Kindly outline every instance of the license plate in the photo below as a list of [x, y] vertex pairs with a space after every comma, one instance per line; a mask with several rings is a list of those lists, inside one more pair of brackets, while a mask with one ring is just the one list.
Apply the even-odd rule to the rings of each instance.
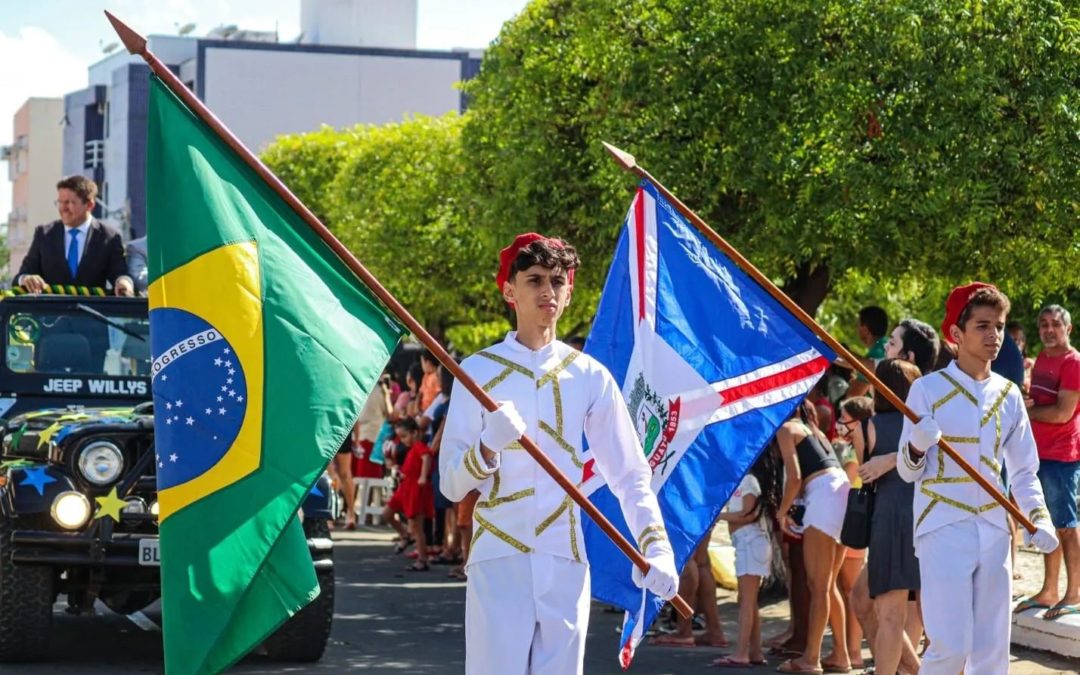
[[153, 538], [151, 539], [140, 539], [138, 549], [138, 564], [144, 566], [160, 566], [159, 539]]

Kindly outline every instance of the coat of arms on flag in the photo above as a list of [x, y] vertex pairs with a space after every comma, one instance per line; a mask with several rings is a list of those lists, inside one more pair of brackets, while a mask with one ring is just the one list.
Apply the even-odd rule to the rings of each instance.
[[[585, 351], [606, 365], [620, 385], [653, 472], [652, 480], [680, 570], [709, 531], [725, 503], [767, 442], [828, 367], [836, 355], [803, 324], [688, 223], [648, 180], [642, 182], [629, 209]], [[646, 595], [631, 582], [631, 564], [587, 518], [584, 526], [594, 597], [627, 610], [619, 658], [626, 668], [636, 645], [663, 605], [662, 599]], [[627, 532], [616, 500], [586, 458], [581, 488], [615, 525]]]

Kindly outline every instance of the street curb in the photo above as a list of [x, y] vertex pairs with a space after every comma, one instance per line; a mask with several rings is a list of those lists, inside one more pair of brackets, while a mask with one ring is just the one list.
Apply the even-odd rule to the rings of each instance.
[[1065, 657], [1080, 658], [1080, 615], [1071, 615], [1060, 617], [1052, 621], [1042, 619], [1047, 609], [1031, 609], [1013, 615], [1012, 643], [1022, 646], [1049, 652]]

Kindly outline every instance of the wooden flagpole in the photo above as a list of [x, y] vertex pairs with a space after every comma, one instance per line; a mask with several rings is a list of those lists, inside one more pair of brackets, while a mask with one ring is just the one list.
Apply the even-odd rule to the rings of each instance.
[[[276, 176], [181, 82], [177, 76], [148, 49], [147, 40], [106, 10], [106, 16], [129, 52], [142, 57], [156, 76], [229, 146], [266, 184], [293, 209], [379, 299], [469, 392], [491, 413], [497, 409], [497, 404], [471, 377], [467, 375], [447, 352], [401, 304]], [[605, 533], [644, 575], [651, 568], [646, 560], [584, 495], [572, 481], [562, 473], [531, 439], [524, 435], [519, 442], [532, 457]], [[676, 595], [671, 601], [682, 616], [689, 618], [694, 613], [685, 600]]]
[[[633, 156], [605, 142], [604, 147], [622, 168], [648, 181], [683, 215], [708, 239], [789, 311], [799, 319], [838, 355], [842, 357], [864, 376], [870, 384], [911, 421], [918, 422], [919, 418], [901, 399], [878, 379], [872, 370], [834, 338], [808, 314], [765, 276], [748, 260], [716, 232], [699, 216], [676, 197], [637, 163]], [[1034, 533], [1035, 527], [1016, 505], [1001, 493], [947, 442], [943, 438], [937, 445], [1019, 523], [1030, 532]]]

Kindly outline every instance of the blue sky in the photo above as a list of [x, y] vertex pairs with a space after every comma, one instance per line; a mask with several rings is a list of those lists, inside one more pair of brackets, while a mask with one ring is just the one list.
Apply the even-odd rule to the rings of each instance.
[[[141, 34], [175, 34], [178, 27], [193, 21], [197, 26], [191, 35], [202, 35], [218, 25], [229, 24], [252, 30], [277, 30], [282, 41], [292, 40], [300, 33], [300, 0], [107, 0], [100, 4], [83, 0], [2, 0], [0, 15], [0, 145], [12, 143], [12, 117], [19, 106], [32, 96], [55, 97], [87, 86], [87, 66], [103, 58], [102, 48], [117, 39], [101, 10], [108, 9]], [[503, 23], [521, 11], [528, 0], [419, 0], [418, 47], [423, 49], [482, 48], [496, 37]], [[11, 185], [7, 180], [6, 167], [0, 167], [0, 221], [6, 221], [11, 202]]]

